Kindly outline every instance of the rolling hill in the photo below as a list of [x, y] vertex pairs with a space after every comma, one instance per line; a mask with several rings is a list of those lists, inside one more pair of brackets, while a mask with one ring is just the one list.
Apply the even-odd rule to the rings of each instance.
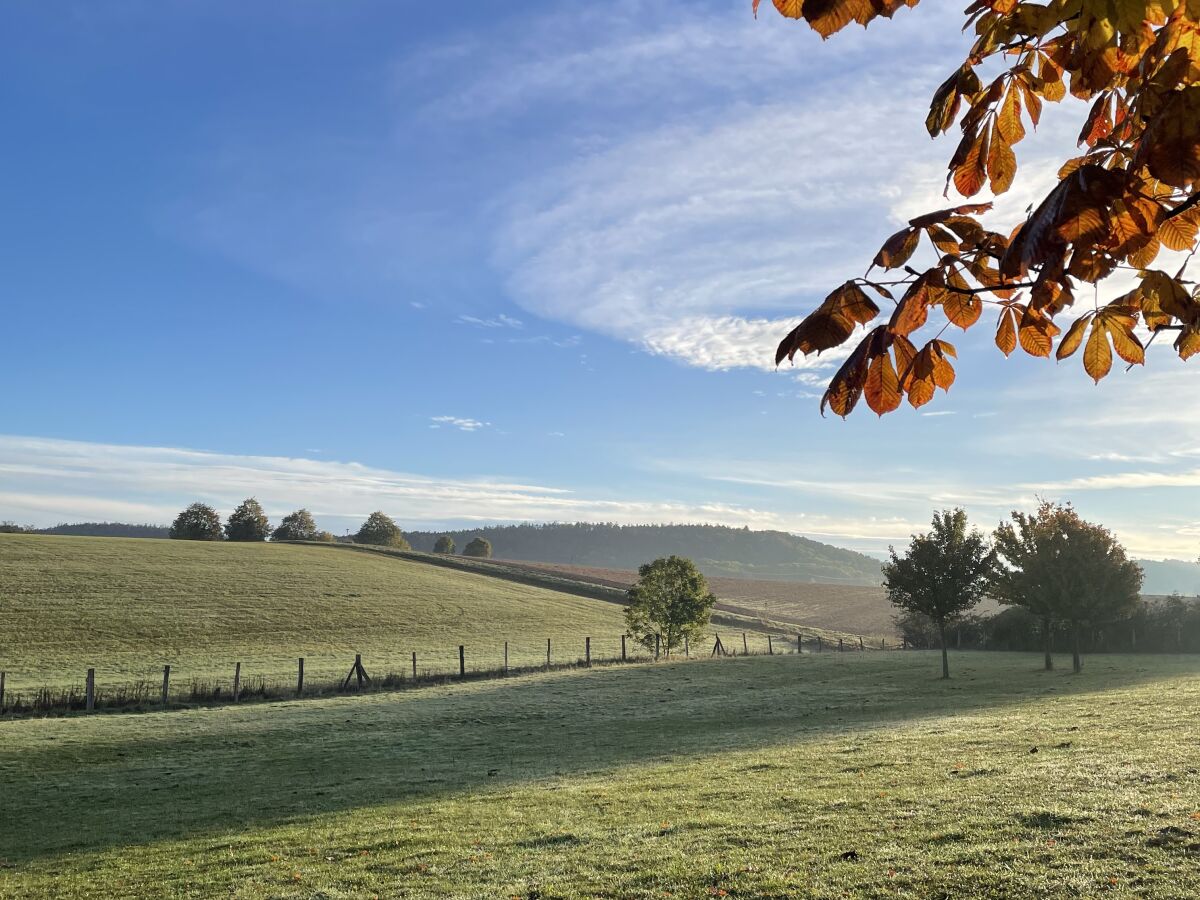
[[680, 555], [693, 559], [705, 575], [867, 585], [877, 585], [881, 582], [880, 561], [862, 554], [781, 531], [759, 531], [712, 525], [620, 525], [589, 523], [552, 523], [485, 527], [447, 532], [405, 532], [414, 549], [431, 553], [438, 536], [449, 533], [460, 549], [477, 535], [490, 541], [495, 556], [507, 559], [617, 569], [632, 569], [659, 556]]
[[548, 637], [559, 661], [582, 656], [584, 636], [592, 636], [595, 655], [616, 655], [624, 627], [619, 604], [371, 553], [339, 552], [316, 546], [217, 543], [0, 534], [0, 670], [6, 670], [10, 692], [80, 684], [88, 667], [95, 667], [100, 685], [159, 678], [164, 664], [171, 663], [177, 684], [196, 679], [229, 678], [240, 660], [245, 678], [294, 678], [297, 657], [306, 656], [306, 673], [314, 679], [346, 674], [355, 653], [362, 652], [368, 672], [406, 671], [416, 651], [421, 669], [449, 671], [457, 667], [457, 646], [463, 643], [470, 668], [498, 666], [507, 640], [513, 666], [543, 661]]

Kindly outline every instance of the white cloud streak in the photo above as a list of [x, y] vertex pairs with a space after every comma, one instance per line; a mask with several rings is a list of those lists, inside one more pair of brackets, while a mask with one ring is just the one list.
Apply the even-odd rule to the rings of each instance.
[[907, 526], [871, 517], [861, 520], [781, 514], [770, 510], [720, 502], [690, 503], [666, 500], [583, 497], [568, 489], [501, 479], [438, 479], [357, 464], [286, 457], [235, 455], [177, 448], [127, 446], [0, 435], [0, 518], [41, 525], [84, 520], [128, 520], [167, 523], [188, 503], [198, 500], [212, 504], [225, 516], [246, 496], [256, 496], [273, 519], [304, 505], [328, 527], [352, 527], [373, 510], [384, 509], [406, 527], [435, 527], [454, 523], [544, 521], [603, 521], [623, 523], [712, 523], [805, 532], [828, 537], [893, 536]]

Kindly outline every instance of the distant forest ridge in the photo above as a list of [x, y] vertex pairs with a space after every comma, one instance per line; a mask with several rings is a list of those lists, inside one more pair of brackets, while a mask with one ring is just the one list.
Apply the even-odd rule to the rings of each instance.
[[795, 581], [879, 585], [882, 579], [879, 561], [863, 554], [780, 531], [759, 531], [715, 525], [621, 525], [602, 523], [553, 523], [494, 526], [443, 532], [405, 532], [414, 549], [432, 553], [437, 537], [448, 533], [460, 550], [476, 536], [489, 540], [496, 558], [631, 570], [660, 556], [679, 555], [692, 558], [705, 574]]
[[52, 535], [105, 537], [158, 538], [168, 538], [170, 529], [166, 526], [147, 524], [139, 524], [96, 522], [67, 524], [63, 523], [47, 528], [27, 528], [19, 529], [26, 533]]

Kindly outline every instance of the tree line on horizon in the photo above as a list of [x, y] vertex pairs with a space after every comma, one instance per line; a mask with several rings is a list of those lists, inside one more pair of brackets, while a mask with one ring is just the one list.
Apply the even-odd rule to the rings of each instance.
[[[179, 513], [169, 530], [168, 537], [177, 540], [249, 542], [276, 542], [307, 541], [327, 543], [347, 542], [405, 550], [413, 549], [402, 531], [392, 518], [382, 511], [372, 512], [354, 535], [348, 538], [340, 538], [327, 531], [318, 529], [310, 511], [302, 508], [284, 516], [279, 525], [272, 529], [269, 519], [259, 501], [252, 497], [243, 501], [222, 525], [219, 513], [212, 506], [199, 502], [192, 503]], [[477, 537], [464, 546], [462, 555], [489, 559], [492, 554], [491, 544], [485, 539]], [[456, 551], [455, 540], [444, 534], [437, 543], [434, 553], [453, 555]]]

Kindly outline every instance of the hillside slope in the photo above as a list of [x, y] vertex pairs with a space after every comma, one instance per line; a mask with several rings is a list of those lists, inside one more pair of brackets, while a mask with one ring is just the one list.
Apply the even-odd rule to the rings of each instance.
[[[893, 619], [896, 613], [881, 586], [793, 582], [777, 580], [708, 576], [709, 587], [718, 599], [717, 610], [738, 615], [759, 618], [780, 626], [824, 632], [833, 635], [861, 635], [874, 639], [899, 637]], [[496, 570], [524, 572], [562, 580], [564, 591], [570, 581], [623, 593], [637, 579], [637, 571], [631, 570], [506, 560], [472, 561], [471, 566], [478, 571]]]
[[463, 643], [470, 668], [499, 665], [507, 639], [513, 665], [544, 661], [546, 640], [551, 638], [557, 660], [581, 657], [584, 637], [592, 636], [595, 655], [616, 655], [623, 626], [619, 605], [395, 558], [295, 545], [209, 543], [136, 539], [4, 535], [0, 536], [0, 670], [7, 671], [9, 691], [81, 683], [87, 667], [95, 667], [100, 684], [160, 678], [163, 664], [171, 663], [177, 684], [196, 678], [230, 678], [235, 662], [242, 662], [244, 677], [292, 678], [298, 657], [306, 656], [306, 671], [314, 678], [344, 675], [356, 652], [362, 653], [368, 672], [406, 671], [416, 650], [421, 668], [448, 671], [457, 665], [457, 646]]
[[680, 555], [693, 559], [705, 574], [798, 581], [875, 585], [881, 583], [880, 561], [862, 554], [780, 531], [761, 531], [709, 525], [619, 525], [588, 523], [554, 523], [488, 527], [446, 532], [407, 532], [407, 537], [416, 550], [431, 552], [439, 535], [450, 534], [460, 549], [478, 535], [490, 541], [495, 556], [511, 560], [533, 561], [630, 570], [659, 556]]

